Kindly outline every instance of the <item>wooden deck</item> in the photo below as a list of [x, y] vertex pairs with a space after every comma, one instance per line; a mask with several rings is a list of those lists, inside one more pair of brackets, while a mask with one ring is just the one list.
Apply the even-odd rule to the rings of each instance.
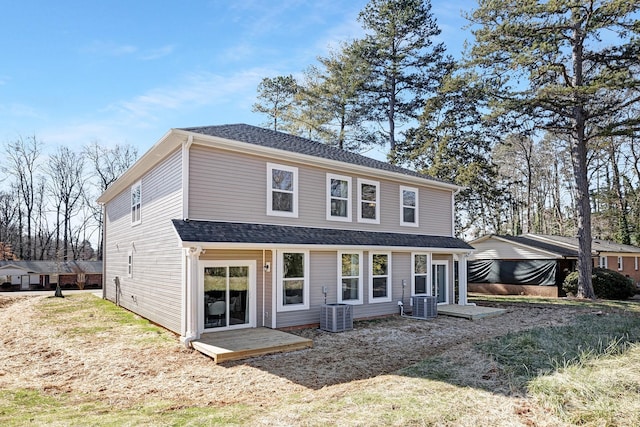
[[497, 316], [503, 314], [507, 310], [498, 308], [472, 305], [466, 305], [448, 304], [446, 305], [439, 305], [437, 308], [438, 315], [444, 315], [463, 318], [471, 320], [476, 320], [482, 318]]
[[250, 328], [216, 332], [202, 334], [201, 338], [192, 342], [193, 348], [210, 357], [217, 363], [274, 353], [292, 351], [313, 347], [313, 341], [308, 339], [284, 332], [263, 327], [261, 328]]

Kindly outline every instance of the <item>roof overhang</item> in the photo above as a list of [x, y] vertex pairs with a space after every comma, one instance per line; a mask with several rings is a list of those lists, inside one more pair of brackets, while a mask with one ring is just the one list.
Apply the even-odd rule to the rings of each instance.
[[322, 251], [351, 250], [358, 251], [369, 250], [367, 251], [408, 252], [417, 252], [447, 254], [468, 254], [473, 251], [469, 249], [441, 248], [433, 247], [384, 246], [354, 245], [334, 245], [312, 244], [299, 244], [293, 243], [289, 244], [267, 243], [256, 243], [252, 244], [246, 243], [197, 242], [182, 241], [180, 246], [185, 249], [199, 247], [205, 250], [222, 250], [226, 249], [241, 250], [260, 250], [291, 249], [291, 248]]
[[[508, 236], [508, 237], [497, 235], [485, 235], [468, 243], [473, 246], [481, 244], [491, 240], [505, 243], [514, 247], [525, 249], [553, 259], [574, 259], [578, 257], [577, 249], [566, 245], [555, 244], [553, 241], [546, 241], [535, 239], [528, 235], [518, 236]], [[548, 248], [550, 246], [554, 246], [558, 249]], [[564, 251], [571, 251], [576, 253], [567, 253]], [[527, 241], [518, 240], [520, 239], [523, 239]], [[542, 246], [547, 246], [546, 248]]]
[[373, 250], [428, 252], [466, 254], [472, 252], [473, 248], [461, 240], [453, 237], [421, 235], [340, 229], [328, 229], [267, 224], [233, 223], [225, 222], [172, 220], [182, 248], [199, 247], [206, 249], [257, 249], [300, 248], [319, 250], [335, 250], [340, 249]]

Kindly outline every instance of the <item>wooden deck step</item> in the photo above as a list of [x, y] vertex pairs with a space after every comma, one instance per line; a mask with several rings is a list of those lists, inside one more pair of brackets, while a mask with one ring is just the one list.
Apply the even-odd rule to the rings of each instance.
[[472, 305], [466, 305], [449, 304], [445, 305], [439, 305], [437, 309], [438, 314], [455, 317], [459, 317], [471, 320], [475, 320], [488, 317], [498, 316], [506, 312], [505, 309]]
[[275, 353], [299, 350], [313, 347], [313, 340], [276, 330], [263, 327], [259, 328], [251, 328], [214, 332], [202, 334], [201, 338], [192, 342], [193, 348], [210, 357], [217, 363]]

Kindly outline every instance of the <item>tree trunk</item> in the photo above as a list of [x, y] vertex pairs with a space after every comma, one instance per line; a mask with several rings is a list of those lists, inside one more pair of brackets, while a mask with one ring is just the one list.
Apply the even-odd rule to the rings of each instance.
[[617, 237], [619, 243], [630, 245], [631, 243], [630, 238], [628, 216], [627, 207], [624, 195], [622, 189], [619, 167], [618, 166], [616, 153], [618, 150], [614, 142], [613, 137], [611, 137], [609, 148], [609, 153], [613, 177], [612, 185], [616, 196], [616, 204], [619, 211], [617, 224], [618, 228]]
[[580, 25], [581, 17], [576, 15], [576, 11], [572, 10], [572, 18], [576, 21], [573, 37], [572, 57], [574, 76], [574, 99], [575, 105], [573, 110], [575, 131], [574, 138], [572, 142], [572, 160], [576, 184], [578, 239], [579, 249], [577, 266], [578, 270], [578, 284], [577, 297], [595, 299], [592, 283], [592, 272], [593, 264], [591, 252], [592, 246], [591, 211], [587, 170], [587, 142], [585, 136], [585, 123], [586, 119], [583, 96], [579, 90], [583, 85], [583, 64], [584, 60], [583, 47], [584, 38]]
[[573, 143], [572, 150], [575, 176], [576, 182], [578, 239], [579, 249], [577, 266], [579, 275], [578, 280], [578, 292], [577, 296], [580, 298], [595, 298], [592, 285], [592, 257], [591, 253], [592, 245], [591, 220], [591, 211], [588, 188], [586, 161], [586, 145], [584, 141], [584, 127], [578, 126], [578, 134], [582, 133], [582, 141], [579, 139]]

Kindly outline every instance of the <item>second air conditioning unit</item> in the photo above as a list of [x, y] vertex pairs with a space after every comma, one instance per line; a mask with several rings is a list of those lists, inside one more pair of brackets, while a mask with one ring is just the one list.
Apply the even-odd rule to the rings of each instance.
[[437, 298], [434, 296], [413, 296], [413, 310], [412, 314], [414, 318], [415, 317], [424, 319], [431, 318], [435, 318], [437, 315]]

